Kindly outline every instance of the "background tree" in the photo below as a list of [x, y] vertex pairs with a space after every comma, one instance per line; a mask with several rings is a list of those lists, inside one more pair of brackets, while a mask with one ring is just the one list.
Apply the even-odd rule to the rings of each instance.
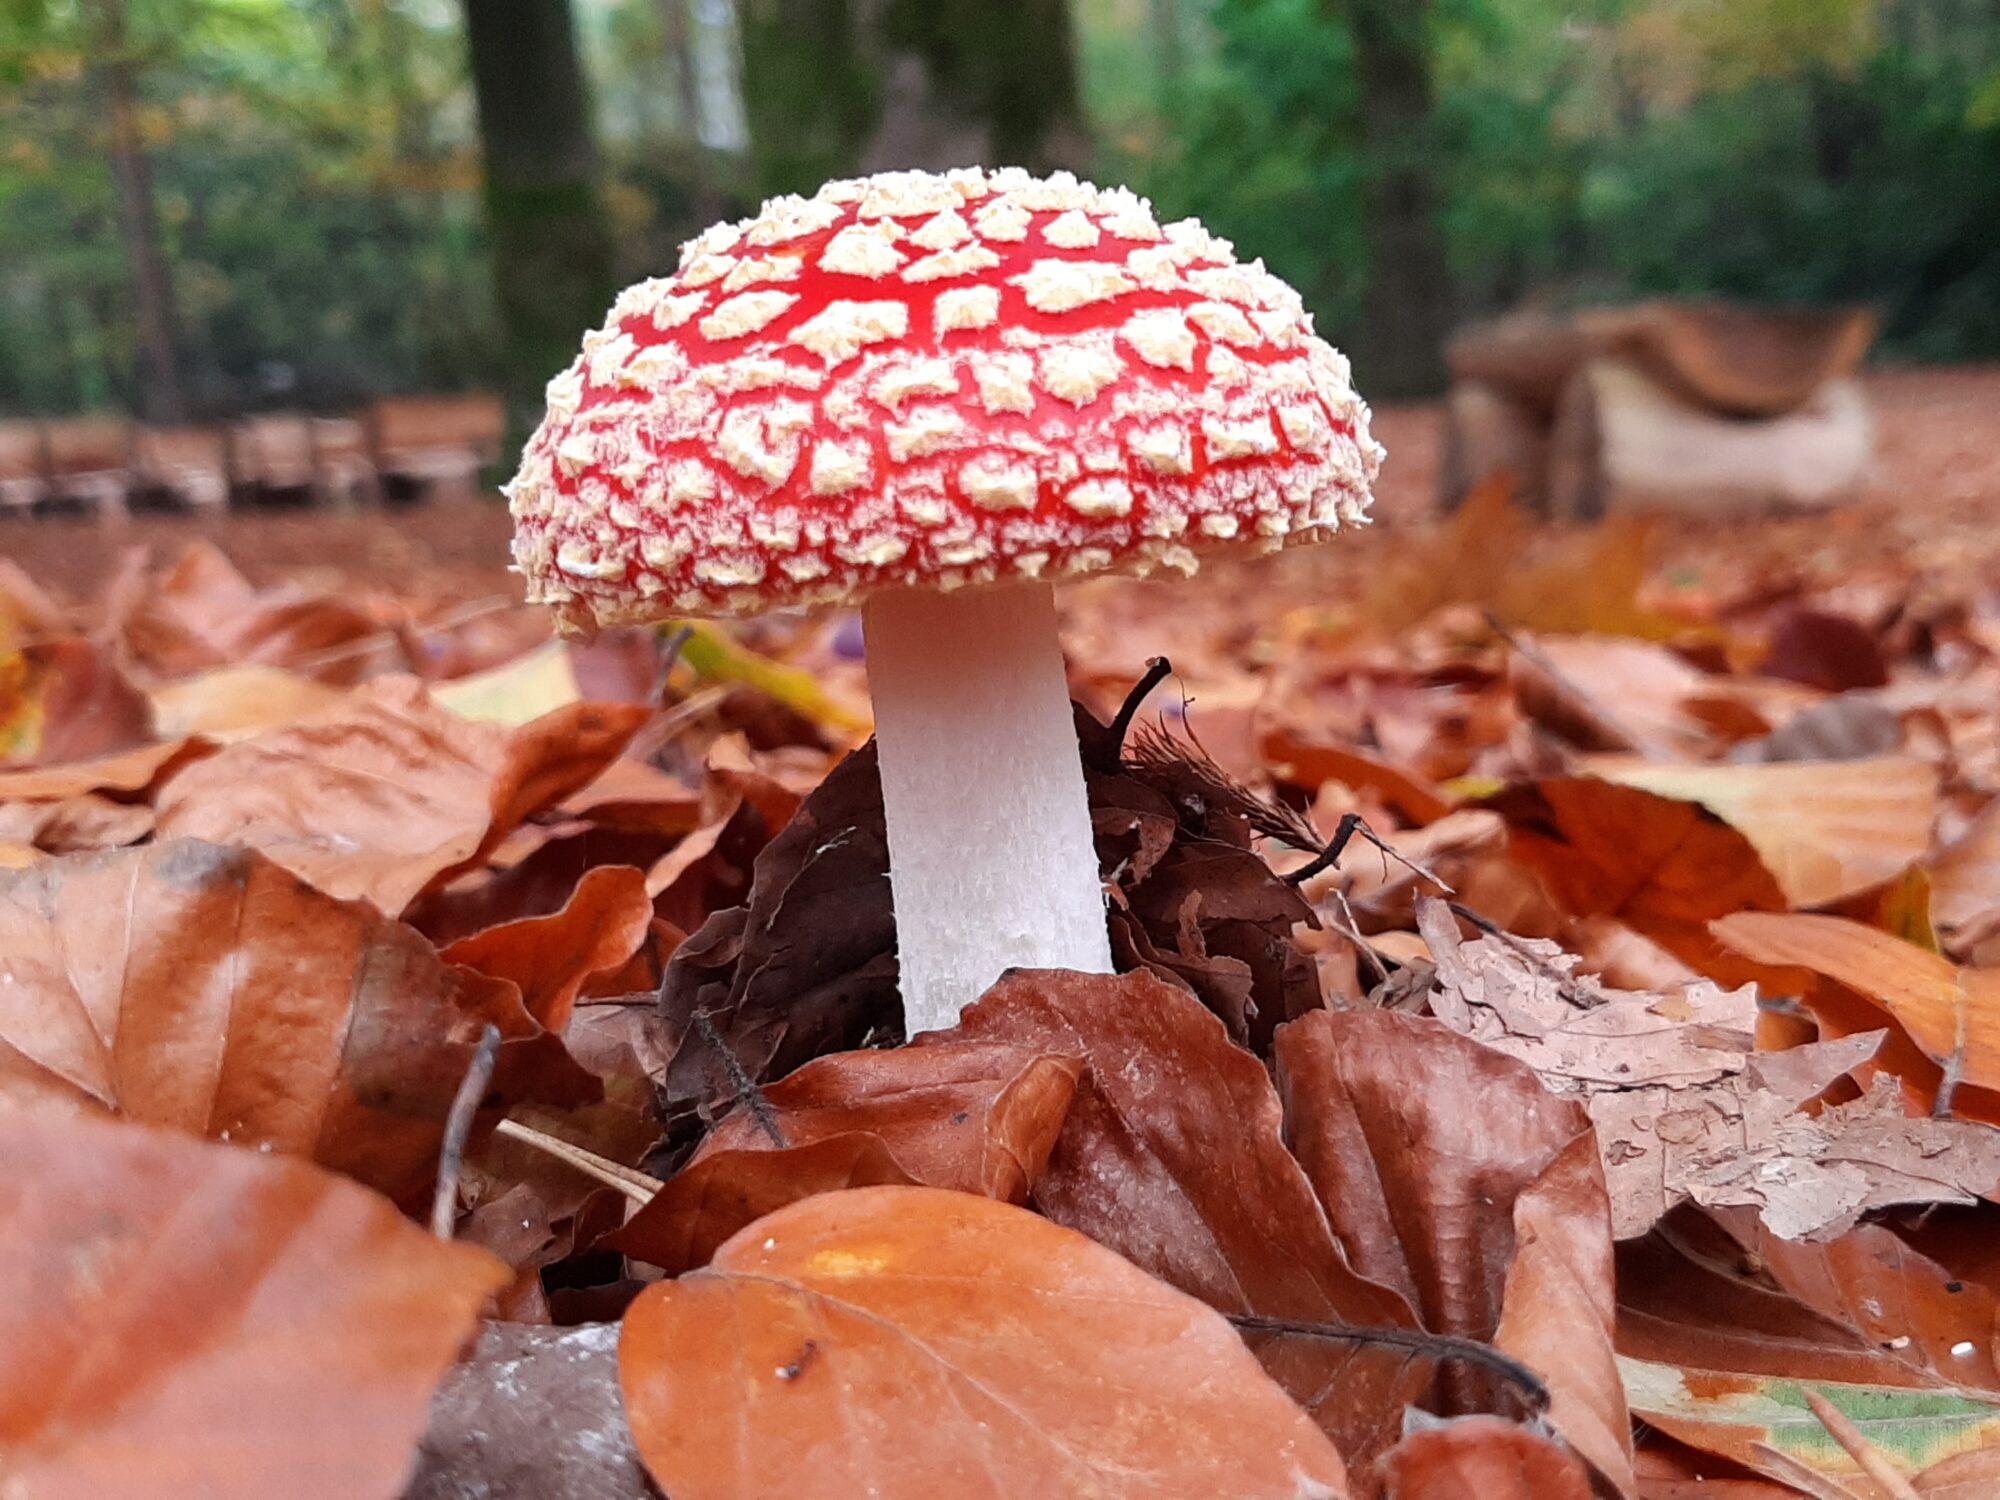
[[539, 393], [549, 377], [569, 363], [582, 332], [599, 322], [613, 292], [612, 240], [601, 197], [594, 129], [568, 0], [466, 0], [465, 17], [485, 169], [485, 203], [492, 242], [494, 283], [506, 336], [505, 388], [519, 419], [530, 421], [539, 415]]

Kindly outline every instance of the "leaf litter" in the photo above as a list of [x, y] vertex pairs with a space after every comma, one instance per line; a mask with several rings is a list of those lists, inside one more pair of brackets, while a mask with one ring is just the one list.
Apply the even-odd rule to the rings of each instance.
[[[1485, 491], [1454, 518], [1181, 584], [1090, 583], [1065, 599], [1074, 692], [1119, 976], [1008, 975], [950, 1032], [905, 1041], [862, 667], [840, 620], [785, 620], [558, 646], [490, 571], [251, 574], [206, 545], [156, 567], [134, 553], [81, 605], [21, 582], [0, 594], [0, 1132], [10, 1143], [6, 1248], [36, 1289], [13, 1316], [49, 1319], [84, 1289], [267, 1264], [266, 1218], [216, 1211], [182, 1219], [145, 1265], [73, 1249], [82, 1185], [138, 1215], [198, 1162], [243, 1164], [228, 1193], [325, 1191], [375, 1226], [337, 1276], [401, 1276], [434, 1248], [460, 1277], [391, 1392], [327, 1384], [335, 1353], [418, 1326], [327, 1299], [325, 1340], [255, 1341], [248, 1326], [160, 1324], [143, 1407], [84, 1383], [61, 1451], [18, 1422], [0, 1431], [0, 1476], [119, 1462], [123, 1421], [173, 1422], [151, 1495], [294, 1492], [334, 1443], [356, 1495], [740, 1493], [924, 1493], [962, 1469], [966, 1492], [1207, 1493], [1370, 1495], [1881, 1494], [1803, 1393], [1832, 1399], [1863, 1446], [1922, 1495], [1970, 1496], [1991, 1480], [1998, 1259], [1983, 1250], [2000, 1184], [2000, 916], [2000, 653], [1990, 528], [1906, 506], [1816, 529], [1789, 521], [1546, 532]], [[439, 1246], [398, 1215], [428, 1208], [445, 1115], [489, 1023], [502, 1041], [446, 1211], [461, 1247]], [[311, 1441], [214, 1481], [260, 1403], [215, 1404], [228, 1369], [277, 1390], [313, 1385]], [[31, 1400], [55, 1372], [43, 1344], [10, 1337], [9, 1400]], [[1077, 1372], [1103, 1369], [1146, 1422], [1121, 1430]], [[1003, 1393], [1014, 1417], [964, 1426], [974, 1390]], [[1369, 832], [1331, 869], [1315, 858], [1359, 819]]]

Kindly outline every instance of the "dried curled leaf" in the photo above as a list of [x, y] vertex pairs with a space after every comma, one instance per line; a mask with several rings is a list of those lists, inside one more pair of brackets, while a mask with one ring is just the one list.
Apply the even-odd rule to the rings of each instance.
[[647, 1289], [627, 1314], [619, 1358], [627, 1412], [640, 1452], [662, 1489], [680, 1500], [733, 1500], [751, 1494], [887, 1500], [1008, 1500], [1027, 1495], [1084, 1495], [1154, 1500], [1223, 1493], [1240, 1500], [1337, 1500], [1349, 1493], [1339, 1455], [1302, 1412], [1261, 1373], [1233, 1329], [1201, 1303], [1150, 1278], [1108, 1250], [1030, 1213], [975, 1196], [922, 1188], [879, 1187], [818, 1196], [761, 1219], [722, 1247], [710, 1268]]

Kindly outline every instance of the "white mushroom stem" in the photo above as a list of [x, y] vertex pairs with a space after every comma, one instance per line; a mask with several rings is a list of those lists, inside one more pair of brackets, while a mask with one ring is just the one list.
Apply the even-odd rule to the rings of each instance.
[[1040, 583], [946, 593], [895, 591], [870, 598], [864, 624], [888, 837], [903, 1002], [909, 1035], [956, 1025], [960, 1012], [1010, 967], [1112, 972], [1107, 927], [1079, 748], [1058, 642], [1053, 589]]

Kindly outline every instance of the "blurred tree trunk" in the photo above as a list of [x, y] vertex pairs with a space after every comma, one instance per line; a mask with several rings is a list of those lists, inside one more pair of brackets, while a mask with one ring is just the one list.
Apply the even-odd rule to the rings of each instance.
[[1359, 377], [1368, 392], [1395, 397], [1434, 394], [1445, 386], [1443, 345], [1453, 319], [1453, 286], [1438, 214], [1439, 195], [1432, 171], [1434, 89], [1428, 53], [1431, 0], [1324, 0], [1346, 17], [1352, 36], [1360, 94], [1360, 133], [1367, 169], [1362, 201], [1370, 260], [1357, 350]]
[[545, 382], [573, 360], [584, 332], [601, 320], [613, 295], [612, 241], [599, 190], [599, 160], [568, 0], [463, 0], [485, 165], [485, 202], [492, 239], [496, 292], [506, 334], [505, 383], [512, 417], [518, 425], [536, 417]]
[[109, 154], [116, 195], [118, 219], [133, 285], [139, 347], [141, 412], [148, 421], [171, 424], [185, 417], [175, 336], [176, 319], [171, 275], [162, 239], [151, 167], [138, 116], [138, 82], [131, 55], [125, 0], [96, 0], [90, 11], [97, 78], [104, 96], [110, 134]]
[[742, 0], [746, 95], [757, 181], [764, 190], [809, 192], [827, 177], [889, 169], [1012, 164], [1039, 170], [1080, 163], [1087, 148], [1067, 0]]

